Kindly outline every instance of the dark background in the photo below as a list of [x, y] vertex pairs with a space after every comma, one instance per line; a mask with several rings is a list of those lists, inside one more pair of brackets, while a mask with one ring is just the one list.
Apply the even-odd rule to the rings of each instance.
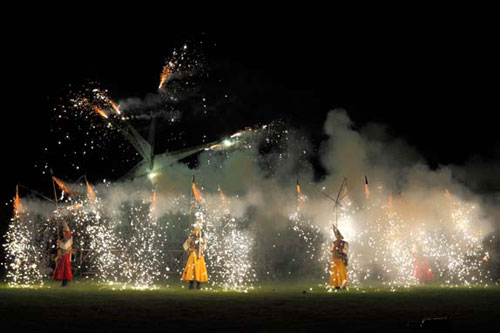
[[[217, 122], [205, 122], [205, 127], [186, 126], [186, 132], [196, 137], [201, 132], [215, 138], [245, 126], [281, 119], [308, 132], [317, 146], [322, 140], [322, 127], [328, 110], [339, 107], [345, 108], [358, 126], [374, 121], [387, 124], [390, 133], [410, 143], [426, 158], [431, 168], [449, 164], [467, 164], [473, 159], [495, 164], [499, 156], [498, 124], [495, 117], [498, 109], [498, 53], [494, 36], [495, 27], [487, 17], [473, 21], [465, 14], [455, 18], [451, 13], [426, 16], [390, 18], [372, 17], [371, 21], [356, 15], [351, 19], [344, 18], [338, 13], [320, 16], [303, 14], [315, 24], [306, 23], [305, 17], [279, 22], [276, 17], [264, 21], [259, 15], [246, 21], [203, 20], [197, 25], [167, 16], [153, 24], [157, 17], [115, 17], [99, 15], [75, 19], [72, 15], [41, 16], [37, 19], [8, 24], [3, 45], [3, 106], [1, 122], [3, 169], [0, 234], [4, 232], [12, 211], [12, 204], [4, 205], [14, 196], [16, 183], [20, 182], [50, 195], [50, 179], [34, 171], [33, 165], [44, 158], [43, 148], [49, 144], [50, 112], [65, 96], [69, 83], [77, 87], [91, 80], [99, 81], [117, 100], [132, 96], [143, 97], [149, 92], [155, 93], [163, 63], [172, 51], [187, 41], [204, 41], [203, 49], [209, 70], [222, 88], [211, 99], [218, 100], [220, 91], [227, 90], [232, 99], [231, 105], [218, 109]], [[476, 191], [497, 191], [491, 184]], [[57, 156], [52, 159], [54, 169], [58, 169]], [[64, 176], [65, 170], [59, 167], [59, 174]]]

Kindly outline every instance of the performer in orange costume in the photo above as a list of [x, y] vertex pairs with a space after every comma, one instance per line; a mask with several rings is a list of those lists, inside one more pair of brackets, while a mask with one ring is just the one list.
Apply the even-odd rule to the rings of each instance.
[[203, 253], [206, 247], [206, 239], [202, 235], [201, 229], [199, 227], [195, 227], [188, 238], [184, 243], [184, 250], [189, 252], [189, 256], [182, 276], [182, 280], [189, 281], [189, 289], [194, 289], [194, 282], [196, 282], [196, 289], [201, 289], [201, 283], [209, 281]]
[[334, 225], [333, 227], [336, 238], [331, 249], [332, 256], [330, 274], [330, 279], [329, 283], [330, 287], [334, 287], [337, 289], [345, 288], [348, 284], [348, 278], [347, 274], [346, 267], [348, 263], [348, 256], [347, 258], [349, 244], [345, 241], [343, 237], [337, 228]]

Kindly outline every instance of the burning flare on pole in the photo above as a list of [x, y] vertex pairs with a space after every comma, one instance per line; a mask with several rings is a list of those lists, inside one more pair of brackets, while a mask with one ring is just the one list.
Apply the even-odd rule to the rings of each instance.
[[16, 195], [14, 201], [14, 215], [17, 216], [21, 213], [23, 208], [21, 200], [19, 196], [18, 190], [18, 186], [16, 186]]
[[153, 192], [151, 204], [150, 209], [151, 217], [153, 218], [153, 222], [156, 223], [157, 213], [156, 215], [157, 209], [157, 189], [155, 188]]
[[86, 185], [88, 198], [92, 201], [90, 202], [96, 202], [96, 195], [92, 187], [88, 181], [86, 179]]
[[164, 66], [164, 67], [162, 71], [160, 79], [160, 83], [158, 89], [162, 89], [163, 85], [170, 79], [173, 73], [173, 71], [170, 62]]
[[121, 115], [121, 111], [118, 104], [117, 104], [112, 100], [109, 98], [108, 97], [108, 102], [116, 113], [119, 115]]
[[200, 192], [196, 186], [194, 179], [194, 175], [193, 177], [192, 182], [192, 192], [195, 199], [198, 203], [201, 203], [202, 201], [203, 200]]
[[370, 191], [369, 189], [367, 176], [365, 176], [365, 190], [364, 188], [366, 198], [369, 199], [370, 197]]
[[69, 195], [71, 194], [71, 192], [67, 186], [59, 179], [54, 176], [52, 178], [55, 183], [57, 184], [61, 191], [62, 191]]
[[301, 207], [305, 200], [305, 199], [301, 192], [301, 189], [298, 178], [297, 179], [296, 187], [297, 193], [297, 203], [299, 208]]
[[451, 200], [451, 195], [447, 187], [445, 190], [445, 197], [447, 200]]
[[93, 106], [94, 111], [101, 116], [106, 119], [108, 119], [108, 115], [106, 114], [104, 110], [97, 106]]

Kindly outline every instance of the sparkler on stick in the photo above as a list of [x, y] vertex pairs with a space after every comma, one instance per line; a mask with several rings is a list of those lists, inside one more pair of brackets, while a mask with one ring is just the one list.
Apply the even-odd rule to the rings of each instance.
[[[60, 213], [59, 212], [58, 202], [56, 189], [55, 185], [56, 181], [57, 178], [53, 175], [53, 171], [51, 168], [50, 171], [52, 178], [52, 182], [55, 200], [56, 210], [56, 214]], [[56, 215], [56, 221], [57, 239], [57, 243], [59, 246], [60, 238], [59, 222]], [[58, 246], [56, 260], [56, 264], [58, 260], [61, 257], [62, 253], [61, 254], [61, 250]]]
[[121, 115], [121, 111], [118, 104], [117, 104], [112, 100], [109, 98], [108, 97], [108, 102], [116, 113], [119, 115]]
[[95, 203], [96, 201], [96, 195], [92, 187], [85, 176], [86, 187], [87, 191], [88, 198], [90, 199], [92, 203]]
[[[57, 184], [60, 189], [60, 190], [69, 195], [71, 195], [71, 192], [68, 187], [64, 184], [62, 180], [59, 179], [52, 175], [52, 173], [51, 172], [53, 183]], [[57, 205], [57, 200], [56, 202], [56, 207]], [[54, 186], [55, 188], [55, 185]]]
[[297, 192], [297, 205], [298, 209], [300, 209], [304, 201], [305, 201], [303, 196], [301, 192], [301, 188], [299, 183], [299, 179], [297, 178], [296, 188]]
[[17, 218], [22, 211], [22, 209], [23, 209], [21, 200], [19, 196], [19, 185], [16, 185], [16, 194], [14, 202], [14, 214]]
[[200, 192], [196, 186], [194, 179], [194, 174], [192, 177], [192, 193], [194, 197], [194, 198], [199, 205], [201, 203], [203, 199]]
[[365, 195], [368, 200], [370, 197], [370, 191], [369, 189], [367, 176], [365, 174]]
[[161, 74], [160, 79], [160, 83], [158, 89], [162, 89], [166, 81], [172, 77], [173, 71], [170, 63], [167, 63], [164, 67]]
[[106, 119], [108, 119], [108, 115], [106, 114], [104, 110], [97, 106], [93, 106], [94, 111], [101, 116]]

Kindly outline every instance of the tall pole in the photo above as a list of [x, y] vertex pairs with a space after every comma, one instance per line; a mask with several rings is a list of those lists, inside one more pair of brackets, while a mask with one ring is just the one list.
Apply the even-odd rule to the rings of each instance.
[[345, 197], [344, 196], [342, 193], [342, 192], [347, 185], [347, 177], [344, 177], [344, 178], [339, 189], [338, 195], [337, 196], [335, 200], [335, 227], [338, 228], [338, 209], [340, 205], [341, 200]]
[[58, 208], [58, 202], [56, 189], [54, 180], [53, 171], [50, 167], [51, 178], [53, 187], [55, 201], [56, 209], [56, 218], [57, 234], [57, 238], [58, 242], [60, 240], [59, 223], [58, 218], [57, 220]]

